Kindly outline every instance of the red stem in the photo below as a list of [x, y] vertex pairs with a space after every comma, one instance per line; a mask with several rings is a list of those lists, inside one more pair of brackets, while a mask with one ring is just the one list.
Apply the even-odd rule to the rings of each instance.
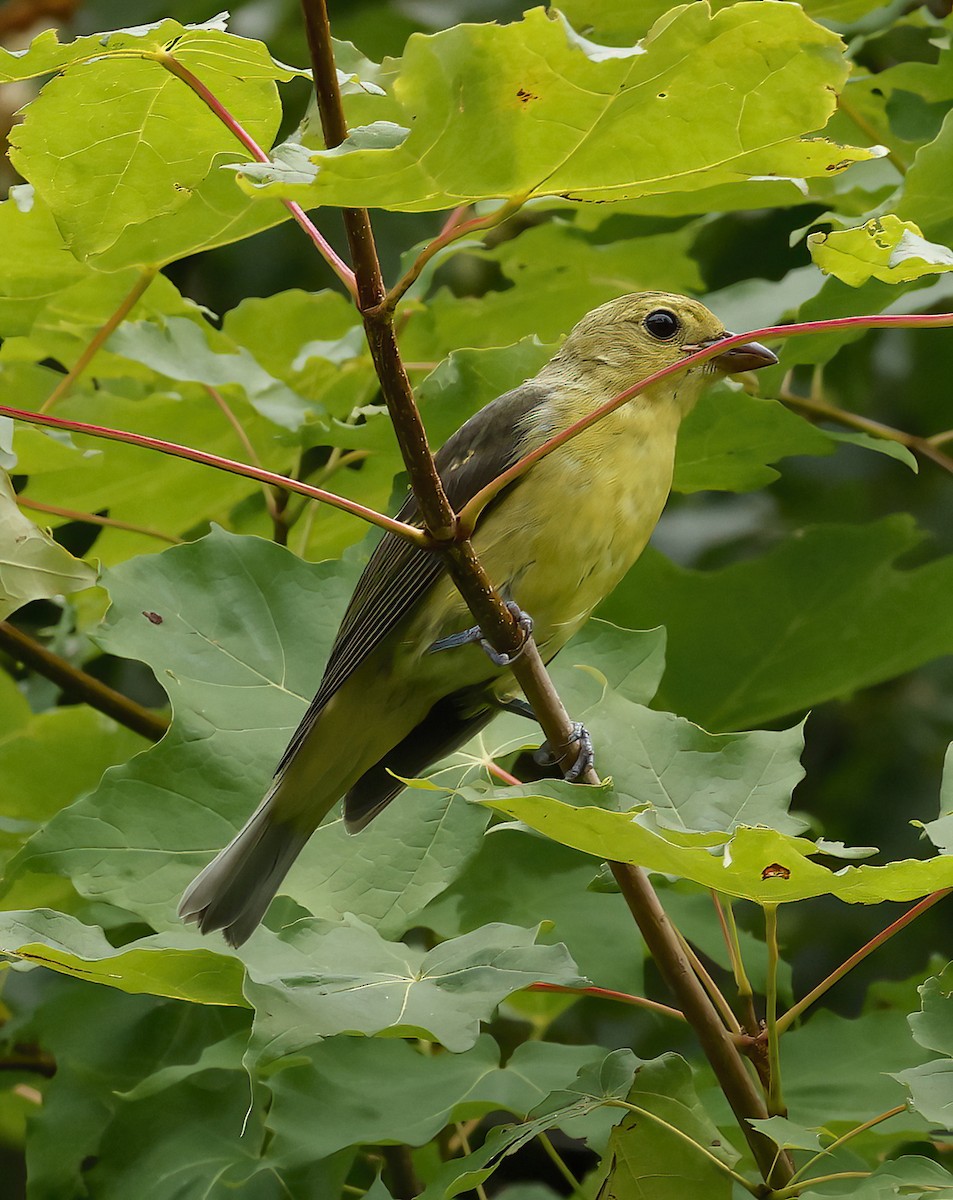
[[[202, 82], [169, 52], [160, 51], [155, 54], [156, 61], [187, 84], [234, 135], [258, 162], [269, 162], [269, 156]], [[319, 252], [344, 285], [355, 302], [357, 298], [357, 286], [354, 272], [336, 253], [297, 203], [282, 199], [283, 204], [311, 240]]]
[[656, 372], [592, 411], [544, 443], [493, 480], [470, 500], [458, 514], [459, 537], [470, 537], [479, 514], [497, 494], [541, 459], [599, 421], [650, 386], [688, 367], [716, 357], [727, 349], [753, 340], [782, 338], [854, 328], [912, 328], [948, 327], [953, 325], [953, 313], [940, 314], [886, 315], [858, 316], [766, 327], [745, 333], [731, 335]]
[[403, 537], [419, 545], [430, 545], [422, 530], [386, 516], [355, 502], [283, 475], [179, 444], [147, 436], [0, 405], [0, 414], [33, 424], [75, 432], [157, 451], [285, 489], [325, 503]]

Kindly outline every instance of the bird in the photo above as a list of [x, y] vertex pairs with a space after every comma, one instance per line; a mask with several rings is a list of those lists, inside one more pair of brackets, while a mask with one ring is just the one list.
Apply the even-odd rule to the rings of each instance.
[[[359, 832], [403, 789], [405, 778], [416, 777], [479, 731], [501, 707], [520, 703], [514, 677], [505, 660], [472, 643], [471, 617], [440, 556], [388, 531], [373, 551], [349, 602], [316, 693], [278, 764], [272, 785], [242, 829], [185, 890], [178, 913], [205, 933], [220, 929], [229, 945], [239, 947], [257, 927], [291, 865], [315, 830], [343, 796], [345, 829]], [[549, 663], [632, 566], [650, 538], [670, 493], [679, 424], [714, 377], [774, 365], [776, 355], [751, 341], [659, 380], [536, 463], [497, 495], [481, 514], [471, 539], [474, 549], [503, 599], [530, 619], [542, 660]], [[591, 311], [575, 325], [551, 360], [532, 378], [486, 405], [460, 427], [434, 456], [448, 500], [456, 511], [506, 468], [599, 405], [691, 353], [730, 336], [713, 313], [695, 298], [654, 291], [622, 295]], [[411, 492], [397, 515], [404, 522], [421, 525], [417, 501]]]

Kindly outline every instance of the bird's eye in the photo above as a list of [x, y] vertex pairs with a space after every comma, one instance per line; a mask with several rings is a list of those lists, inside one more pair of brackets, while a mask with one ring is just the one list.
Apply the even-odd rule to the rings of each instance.
[[681, 322], [675, 314], [666, 309], [658, 309], [648, 314], [644, 320], [644, 326], [651, 336], [659, 340], [669, 340], [676, 336], [681, 327]]

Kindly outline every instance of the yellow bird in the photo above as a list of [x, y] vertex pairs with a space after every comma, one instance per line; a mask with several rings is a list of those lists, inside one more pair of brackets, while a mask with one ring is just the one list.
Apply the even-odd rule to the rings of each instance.
[[[360, 831], [403, 787], [394, 776], [414, 777], [476, 733], [517, 690], [512, 674], [462, 633], [473, 621], [438, 556], [387, 533], [371, 556], [343, 618], [319, 689], [278, 765], [272, 786], [241, 832], [197, 877], [184, 894], [178, 913], [205, 932], [222, 928], [227, 942], [237, 947], [252, 933], [305, 842], [343, 795], [346, 829]], [[774, 354], [751, 342], [663, 379], [537, 463], [486, 507], [473, 536], [474, 549], [503, 596], [531, 616], [538, 648], [545, 662], [553, 658], [627, 572], [648, 542], [670, 492], [678, 427], [716, 372], [746, 371], [774, 364]], [[590, 312], [573, 329], [556, 355], [534, 378], [491, 402], [454, 433], [435, 457], [450, 502], [457, 510], [504, 469], [585, 414], [660, 369], [728, 336], [718, 319], [699, 301], [658, 291], [622, 296]], [[411, 494], [398, 514], [406, 522], [420, 520]]]

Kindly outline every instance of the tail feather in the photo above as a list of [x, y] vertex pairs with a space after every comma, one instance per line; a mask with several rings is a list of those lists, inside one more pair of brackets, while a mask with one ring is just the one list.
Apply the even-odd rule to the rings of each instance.
[[202, 934], [221, 929], [226, 941], [234, 947], [241, 946], [259, 924], [285, 876], [309, 837], [309, 831], [297, 829], [292, 823], [275, 821], [270, 792], [240, 832], [195, 879], [183, 895], [177, 912], [183, 920], [197, 923]]

